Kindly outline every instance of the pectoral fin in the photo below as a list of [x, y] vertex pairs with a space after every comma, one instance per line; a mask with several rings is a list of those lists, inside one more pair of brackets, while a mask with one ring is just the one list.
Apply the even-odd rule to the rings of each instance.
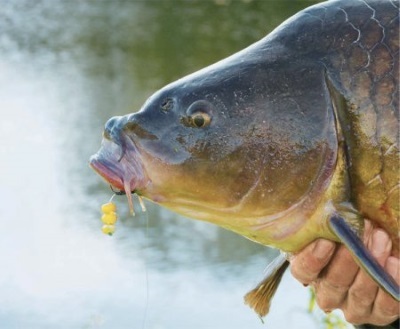
[[245, 295], [245, 303], [249, 305], [260, 317], [264, 317], [269, 311], [271, 301], [275, 293], [284, 273], [287, 268], [289, 264], [284, 255], [280, 254], [270, 263], [266, 271], [267, 272], [263, 280], [252, 290]]
[[361, 240], [351, 227], [342, 217], [336, 214], [330, 218], [329, 223], [331, 229], [341, 241], [351, 252], [360, 266], [371, 276], [375, 282], [395, 299], [400, 302], [400, 287], [395, 281], [375, 259], [370, 253]]

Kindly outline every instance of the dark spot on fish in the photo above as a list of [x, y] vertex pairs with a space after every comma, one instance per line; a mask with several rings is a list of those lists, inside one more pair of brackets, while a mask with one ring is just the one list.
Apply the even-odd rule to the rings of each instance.
[[160, 107], [163, 112], [169, 112], [174, 106], [174, 102], [172, 98], [166, 98], [162, 103]]
[[118, 191], [114, 189], [112, 185], [110, 185], [110, 188], [113, 192], [114, 193], [117, 195], [124, 195], [126, 194], [125, 191], [121, 190], [118, 190]]

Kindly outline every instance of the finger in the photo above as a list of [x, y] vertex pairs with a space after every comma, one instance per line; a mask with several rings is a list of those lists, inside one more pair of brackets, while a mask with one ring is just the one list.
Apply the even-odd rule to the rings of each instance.
[[[330, 263], [324, 271], [322, 278], [315, 282], [314, 286], [317, 292], [316, 295], [318, 304], [321, 309], [328, 311], [338, 308], [342, 308], [347, 296], [347, 293], [349, 288], [353, 282], [359, 270], [359, 266], [355, 263], [351, 254], [343, 244], [337, 249]], [[364, 224], [364, 231], [363, 238], [366, 244], [367, 243], [373, 229], [370, 221], [366, 220]]]
[[[364, 270], [360, 270], [357, 275], [352, 285], [349, 290], [346, 305], [343, 310], [346, 319], [352, 323], [356, 324], [365, 323], [366, 319], [370, 319], [368, 323], [374, 322], [375, 325], [377, 314], [372, 314], [372, 310], [375, 299], [377, 296], [379, 287], [376, 283]], [[368, 249], [370, 249], [371, 253], [378, 262], [383, 266], [390, 254], [392, 245], [388, 235], [382, 229], [377, 229], [373, 231], [371, 238], [368, 242]]]
[[320, 308], [327, 311], [338, 308], [341, 308], [346, 298], [348, 290], [355, 278], [359, 268], [357, 264], [354, 261], [352, 256], [345, 246], [341, 245], [336, 251], [331, 261], [323, 273], [323, 275], [315, 284], [317, 302]]
[[291, 261], [291, 272], [294, 277], [299, 281], [306, 285], [310, 284], [312, 281], [316, 280], [321, 271], [326, 265], [329, 261], [334, 252], [337, 243], [327, 240], [323, 239], [319, 239], [314, 242], [310, 244], [306, 247], [299, 253], [292, 257]]
[[[380, 289], [375, 300], [372, 313], [376, 318], [373, 324], [383, 326], [393, 322], [399, 317], [400, 311], [400, 304], [392, 297], [387, 293], [381, 289]], [[385, 268], [389, 274], [393, 277], [398, 284], [400, 284], [400, 259], [392, 256], [386, 260]]]

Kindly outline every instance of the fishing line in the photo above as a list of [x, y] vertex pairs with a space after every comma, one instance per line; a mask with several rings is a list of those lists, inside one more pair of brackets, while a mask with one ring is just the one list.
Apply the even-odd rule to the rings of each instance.
[[149, 305], [149, 297], [150, 299], [149, 292], [150, 292], [149, 285], [149, 281], [148, 260], [149, 236], [149, 216], [144, 203], [143, 199], [138, 195], [137, 195], [139, 202], [143, 212], [146, 213], [145, 216], [146, 223], [145, 234], [145, 241], [143, 257], [144, 257], [145, 277], [145, 290], [146, 288], [145, 297], [145, 306], [142, 324], [142, 329], [146, 329], [147, 320]]
[[[114, 193], [109, 200], [109, 203], [111, 203], [113, 199], [113, 198], [118, 194], [114, 192]], [[113, 189], [113, 191], [114, 191], [114, 190]]]
[[[136, 194], [142, 211], [145, 215], [146, 224], [145, 233], [145, 241], [143, 250], [143, 254], [145, 273], [145, 305], [144, 314], [142, 322], [142, 329], [146, 328], [149, 305], [150, 294], [149, 283], [148, 257], [149, 241], [149, 218], [145, 204], [141, 196]], [[103, 213], [102, 220], [104, 224], [102, 229], [104, 233], [111, 235], [114, 233], [115, 227], [114, 225], [117, 219], [116, 212], [116, 206], [112, 201], [116, 195], [126, 194], [126, 192], [119, 192], [115, 191], [111, 188], [114, 193], [109, 200], [107, 204], [102, 205], [102, 211]], [[132, 194], [129, 194], [128, 200], [129, 200], [130, 212], [134, 217]], [[108, 230], [104, 230], [105, 227]], [[111, 216], [113, 218], [108, 218]]]

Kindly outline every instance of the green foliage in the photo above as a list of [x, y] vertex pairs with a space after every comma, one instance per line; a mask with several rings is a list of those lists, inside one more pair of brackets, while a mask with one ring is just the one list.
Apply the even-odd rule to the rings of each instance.
[[310, 287], [310, 298], [308, 307], [308, 311], [314, 319], [318, 325], [320, 329], [350, 329], [355, 328], [345, 320], [341, 315], [342, 314], [335, 312], [325, 313], [317, 306], [316, 301], [316, 297], [314, 291]]

